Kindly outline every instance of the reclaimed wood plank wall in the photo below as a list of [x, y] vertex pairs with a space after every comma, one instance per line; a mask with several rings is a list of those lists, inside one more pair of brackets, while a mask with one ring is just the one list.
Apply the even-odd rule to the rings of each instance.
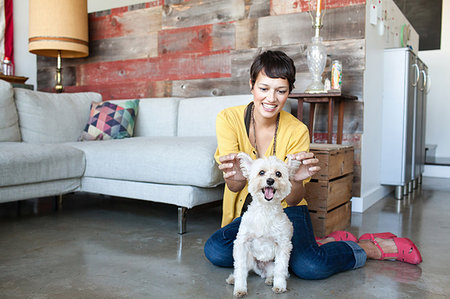
[[[283, 50], [294, 59], [297, 69], [296, 90], [303, 91], [310, 82], [310, 77], [306, 63], [306, 50], [313, 33], [306, 0], [157, 0], [89, 14], [90, 57], [79, 59], [63, 59], [63, 84], [66, 92], [95, 91], [103, 94], [103, 100], [154, 97], [186, 97], [232, 95], [249, 93], [249, 68], [254, 57], [264, 49]], [[363, 79], [365, 64], [365, 0], [328, 0], [323, 29], [321, 31], [330, 61], [338, 58], [343, 64], [343, 92], [358, 96], [358, 101], [346, 105], [344, 124], [344, 143], [355, 145], [355, 166], [353, 196], [360, 196], [360, 159], [361, 137], [363, 130]], [[52, 91], [54, 84], [56, 59], [37, 56], [38, 90]], [[326, 143], [326, 107], [318, 107], [315, 142]], [[324, 74], [329, 77], [329, 63]], [[304, 120], [308, 119], [306, 105]]]

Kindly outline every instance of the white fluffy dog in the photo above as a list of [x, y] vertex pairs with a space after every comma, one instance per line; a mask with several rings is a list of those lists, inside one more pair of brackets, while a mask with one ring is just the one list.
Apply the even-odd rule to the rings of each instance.
[[272, 290], [276, 293], [282, 293], [286, 291], [287, 284], [286, 280], [289, 276], [288, 269], [290, 254], [292, 247], [291, 239], [293, 234], [293, 228], [292, 224], [283, 210], [281, 202], [291, 191], [291, 184], [288, 178], [294, 173], [299, 164], [290, 166], [273, 156], [254, 160], [248, 155], [244, 153], [239, 153], [240, 164], [243, 174], [248, 180], [248, 189], [252, 197], [252, 201], [247, 210], [242, 217], [238, 233], [233, 247], [234, 271], [225, 281], [229, 284], [234, 284], [234, 294], [237, 298], [247, 295], [247, 280], [248, 272], [252, 270], [263, 278], [266, 284], [273, 285]]

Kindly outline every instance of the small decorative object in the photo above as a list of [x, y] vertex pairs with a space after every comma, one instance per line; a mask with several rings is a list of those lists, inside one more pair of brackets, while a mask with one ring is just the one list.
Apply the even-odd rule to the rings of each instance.
[[341, 90], [342, 82], [342, 63], [338, 60], [333, 60], [332, 64], [331, 75], [331, 89], [336, 90]]
[[324, 87], [325, 91], [329, 92], [328, 91], [331, 89], [331, 83], [330, 79], [326, 78], [324, 83]]
[[14, 76], [14, 68], [13, 64], [9, 58], [10, 57], [5, 57], [3, 61], [2, 70], [3, 74], [7, 76]]
[[325, 68], [327, 56], [325, 47], [322, 42], [323, 40], [320, 36], [320, 30], [323, 26], [323, 17], [325, 13], [326, 0], [311, 0], [308, 2], [309, 8], [309, 12], [311, 16], [313, 28], [315, 29], [315, 35], [316, 36], [312, 37], [311, 43], [308, 47], [307, 52], [307, 64], [312, 77], [313, 82], [309, 85], [305, 91], [307, 93], [321, 93], [326, 91], [322, 82], [322, 74]]

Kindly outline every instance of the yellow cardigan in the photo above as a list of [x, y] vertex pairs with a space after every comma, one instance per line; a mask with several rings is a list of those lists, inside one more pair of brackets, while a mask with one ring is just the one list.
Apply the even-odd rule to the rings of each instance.
[[[242, 105], [225, 109], [218, 114], [216, 121], [216, 131], [218, 146], [215, 155], [215, 160], [219, 163], [219, 157], [232, 153], [244, 152], [250, 155], [254, 159], [256, 159], [256, 151], [251, 144], [247, 134], [244, 120], [246, 105]], [[288, 154], [293, 154], [304, 151], [309, 151], [309, 132], [306, 126], [291, 114], [285, 111], [281, 111], [278, 129], [276, 155], [280, 159], [285, 161]], [[222, 227], [232, 222], [235, 218], [239, 217], [248, 192], [247, 184], [244, 189], [239, 192], [231, 192], [226, 185], [223, 200], [223, 206]], [[271, 144], [264, 155], [269, 157], [273, 152], [273, 139]], [[306, 205], [306, 200], [303, 198], [299, 205]], [[283, 207], [287, 207], [287, 202], [282, 202]], [[309, 179], [304, 181], [305, 184]]]

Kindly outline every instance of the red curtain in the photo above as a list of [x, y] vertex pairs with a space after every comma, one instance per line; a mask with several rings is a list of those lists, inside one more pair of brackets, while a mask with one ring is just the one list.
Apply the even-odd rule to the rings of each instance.
[[9, 57], [12, 62], [14, 63], [14, 42], [13, 37], [14, 39], [13, 31], [14, 33], [13, 26], [13, 0], [3, 0], [4, 4], [5, 24], [4, 49], [5, 57]]

